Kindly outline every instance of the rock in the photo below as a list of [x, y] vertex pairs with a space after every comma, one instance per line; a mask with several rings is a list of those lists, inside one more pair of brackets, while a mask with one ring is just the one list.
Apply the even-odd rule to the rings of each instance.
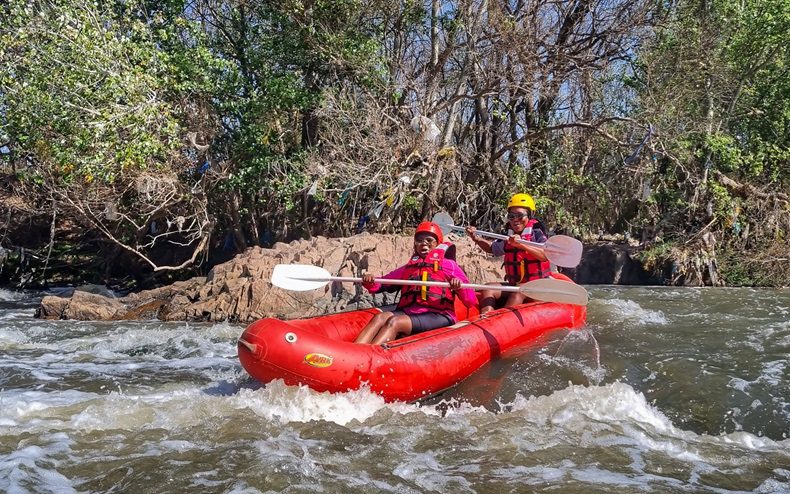
[[42, 298], [40, 304], [35, 313], [35, 317], [43, 319], [62, 319], [64, 313], [70, 302], [70, 298], [59, 296], [50, 295]]
[[574, 269], [562, 271], [581, 284], [601, 284], [640, 285], [655, 284], [649, 273], [645, 271], [641, 263], [633, 257], [635, 248], [627, 244], [608, 244], [590, 245], [585, 246], [580, 264]]
[[62, 312], [62, 319], [89, 320], [112, 320], [117, 319], [128, 311], [126, 307], [116, 299], [97, 294], [76, 290], [72, 296], [69, 304]]
[[75, 290], [70, 298], [55, 296], [47, 296], [43, 298], [36, 312], [36, 317], [45, 319], [105, 320], [114, 320], [127, 312], [127, 308], [116, 298]]
[[[358, 277], [367, 272], [382, 275], [405, 263], [412, 251], [412, 237], [364, 233], [353, 237], [331, 239], [322, 237], [275, 244], [270, 250], [254, 246], [228, 262], [215, 266], [206, 277], [198, 277], [156, 289], [133, 293], [121, 298], [112, 298], [78, 291], [70, 298], [51, 296], [43, 298], [36, 317], [90, 320], [111, 320], [135, 318], [155, 318], [167, 321], [217, 321], [250, 322], [264, 317], [297, 318], [395, 303], [396, 294], [377, 294], [373, 297], [357, 284], [335, 282], [315, 291], [295, 292], [273, 287], [269, 282], [274, 265], [295, 263], [310, 264], [322, 267], [339, 276]], [[626, 247], [615, 247], [587, 248], [576, 275], [580, 283], [635, 283], [641, 276]], [[466, 237], [453, 239], [457, 247], [457, 259], [472, 283], [498, 282], [503, 279], [502, 260], [485, 254]]]

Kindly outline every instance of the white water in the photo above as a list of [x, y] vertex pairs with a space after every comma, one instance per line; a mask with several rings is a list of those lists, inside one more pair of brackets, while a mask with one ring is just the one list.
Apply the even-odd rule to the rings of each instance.
[[770, 301], [765, 292], [748, 290], [710, 294], [700, 289], [594, 288], [588, 328], [580, 333], [558, 334], [556, 340], [509, 361], [496, 362], [450, 392], [421, 404], [387, 403], [365, 390], [333, 396], [276, 382], [264, 387], [250, 381], [236, 360], [235, 341], [244, 327], [230, 324], [196, 325], [150, 322], [83, 323], [34, 320], [28, 297], [0, 291], [6, 306], [0, 312], [0, 492], [508, 492], [790, 492], [790, 413], [787, 358], [790, 340], [787, 293], [777, 292]]

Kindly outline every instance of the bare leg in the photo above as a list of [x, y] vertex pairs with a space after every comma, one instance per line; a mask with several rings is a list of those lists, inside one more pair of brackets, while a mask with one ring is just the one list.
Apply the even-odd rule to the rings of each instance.
[[505, 303], [504, 307], [510, 307], [524, 303], [529, 299], [522, 293], [516, 292], [509, 293]]
[[497, 291], [491, 290], [483, 290], [480, 295], [480, 306], [479, 311], [481, 315], [485, 314], [490, 311], [494, 309], [496, 301], [496, 295]]
[[480, 302], [480, 307], [479, 311], [481, 315], [485, 314], [496, 308], [496, 303], [498, 299], [502, 296], [502, 292], [498, 290], [483, 290], [481, 293], [479, 298]]
[[366, 344], [371, 343], [374, 338], [382, 327], [395, 315], [391, 312], [382, 312], [375, 315], [365, 326], [357, 337], [354, 343], [361, 343]]
[[395, 339], [400, 335], [407, 335], [411, 334], [412, 324], [410, 317], [406, 315], [396, 315], [393, 317], [389, 318], [373, 340], [371, 344], [380, 344], [388, 342]]

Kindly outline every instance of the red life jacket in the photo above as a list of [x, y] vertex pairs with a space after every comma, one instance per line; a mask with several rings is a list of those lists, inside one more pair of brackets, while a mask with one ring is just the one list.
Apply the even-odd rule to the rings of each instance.
[[[517, 285], [533, 280], [547, 277], [551, 271], [550, 261], [541, 261], [526, 251], [517, 248], [509, 247], [506, 241], [504, 248], [505, 252], [504, 258], [505, 280], [508, 284]], [[528, 241], [533, 241], [533, 228], [536, 224], [541, 225], [539, 221], [533, 218], [529, 220], [521, 234], [522, 239]]]
[[[428, 253], [423, 259], [416, 255], [412, 257], [405, 267], [405, 279], [419, 281], [432, 281], [447, 282], [449, 278], [448, 274], [442, 269], [446, 255], [448, 259], [454, 258], [455, 246], [450, 243], [442, 243]], [[405, 285], [401, 290], [401, 297], [396, 308], [402, 308], [416, 304], [439, 310], [454, 310], [454, 301], [455, 295], [449, 287], [409, 285]]]

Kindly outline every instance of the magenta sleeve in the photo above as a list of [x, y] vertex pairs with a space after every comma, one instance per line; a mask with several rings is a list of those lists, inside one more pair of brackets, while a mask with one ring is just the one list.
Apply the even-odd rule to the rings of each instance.
[[[385, 279], [403, 279], [403, 275], [405, 270], [405, 266], [402, 266], [390, 272], [380, 277], [380, 278]], [[373, 283], [372, 285], [364, 287], [371, 293], [376, 293], [382, 290], [382, 284], [378, 283]]]
[[[462, 288], [457, 294], [466, 307], [472, 307], [477, 305], [477, 296], [474, 290], [466, 288]], [[468, 284], [469, 282], [468, 278], [462, 268], [455, 262], [451, 260], [451, 275], [454, 277], [459, 279], [463, 283]]]

